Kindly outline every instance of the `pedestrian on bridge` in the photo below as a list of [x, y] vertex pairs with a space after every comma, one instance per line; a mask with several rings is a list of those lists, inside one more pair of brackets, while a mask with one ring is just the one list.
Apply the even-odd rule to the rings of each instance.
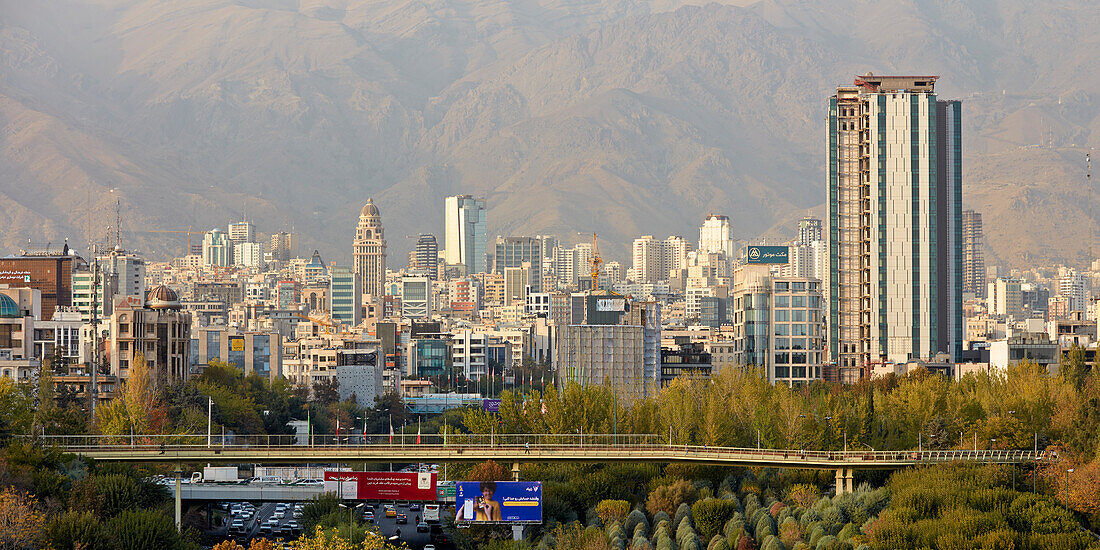
[[530, 445], [529, 441], [527, 442], [525, 442], [525, 454], [530, 454]]

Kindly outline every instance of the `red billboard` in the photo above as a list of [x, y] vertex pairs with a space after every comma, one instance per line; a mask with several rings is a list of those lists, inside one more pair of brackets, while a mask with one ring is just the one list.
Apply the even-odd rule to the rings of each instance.
[[327, 471], [324, 473], [325, 491], [339, 494], [345, 499], [370, 500], [392, 500], [433, 501], [437, 500], [436, 487], [436, 474], [432, 473]]

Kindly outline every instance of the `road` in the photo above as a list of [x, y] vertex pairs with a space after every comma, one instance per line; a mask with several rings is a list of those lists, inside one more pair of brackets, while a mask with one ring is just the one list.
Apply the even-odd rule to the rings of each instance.
[[[374, 523], [385, 537], [389, 538], [397, 534], [397, 530], [400, 529], [400, 540], [404, 542], [410, 550], [420, 550], [430, 542], [430, 532], [417, 533], [415, 524], [417, 516], [422, 516], [422, 511], [410, 511], [408, 505], [400, 505], [396, 507], [397, 512], [406, 514], [408, 524], [396, 524], [396, 518], [386, 518], [382, 504], [378, 504], [372, 509], [369, 504], [365, 504], [354, 511], [362, 517], [364, 511], [370, 509], [375, 513]], [[260, 527], [275, 515], [276, 503], [263, 503], [257, 506], [254, 517], [245, 523], [247, 534], [231, 537], [226, 533], [233, 518], [226, 513], [223, 517], [227, 518], [225, 524], [206, 532], [207, 536], [213, 541], [232, 539], [243, 542], [253, 538], [285, 539], [296, 538], [285, 535], [277, 536], [260, 532]], [[280, 527], [294, 520], [293, 516], [293, 505], [277, 523]]]

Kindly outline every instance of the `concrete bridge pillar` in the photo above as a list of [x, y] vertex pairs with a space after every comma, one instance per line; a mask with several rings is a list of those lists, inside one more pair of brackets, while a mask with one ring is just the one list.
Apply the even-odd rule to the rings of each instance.
[[175, 485], [174, 512], [175, 524], [179, 532], [182, 526], [182, 500], [181, 496], [182, 490], [181, 486], [182, 470], [182, 464], [176, 464], [174, 473], [175, 475]]
[[835, 472], [835, 477], [836, 495], [838, 496], [844, 493], [845, 487], [845, 469], [837, 469]]
[[853, 469], [847, 469], [844, 476], [845, 486], [845, 492], [850, 493], [854, 492], [853, 481]]
[[514, 461], [512, 469], [512, 481], [520, 481], [520, 464]]

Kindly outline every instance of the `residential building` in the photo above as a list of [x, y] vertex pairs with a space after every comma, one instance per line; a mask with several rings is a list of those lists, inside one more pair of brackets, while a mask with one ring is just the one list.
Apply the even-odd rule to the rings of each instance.
[[362, 294], [370, 295], [375, 301], [385, 294], [382, 290], [386, 280], [386, 241], [384, 237], [384, 230], [379, 210], [371, 198], [361, 210], [356, 232], [353, 249], [354, 263], [354, 270]]
[[962, 265], [963, 275], [962, 292], [970, 293], [979, 298], [986, 298], [986, 271], [983, 252], [984, 237], [981, 213], [971, 210], [964, 210], [962, 214]]
[[29, 309], [21, 308], [19, 304], [6, 294], [0, 294], [0, 375], [18, 382], [30, 382], [41, 363], [33, 354], [33, 336], [35, 320]]
[[289, 261], [295, 252], [294, 248], [294, 239], [293, 234], [285, 232], [279, 232], [271, 235], [269, 251], [271, 259], [275, 261], [284, 262]]
[[253, 223], [246, 220], [238, 222], [233, 222], [228, 225], [228, 233], [229, 239], [236, 243], [252, 243], [256, 241], [255, 236], [255, 229]]
[[444, 258], [447, 265], [462, 265], [466, 275], [489, 272], [487, 241], [487, 211], [485, 198], [475, 198], [469, 194], [446, 197], [444, 206], [445, 242]]
[[1070, 269], [1058, 278], [1058, 295], [1063, 296], [1067, 299], [1069, 311], [1084, 311], [1087, 309], [1089, 300], [1089, 280], [1086, 274]]
[[998, 278], [988, 283], [987, 300], [987, 310], [991, 315], [1002, 316], [1009, 319], [1024, 319], [1021, 285], [1021, 280], [1006, 278]]
[[110, 373], [124, 380], [129, 377], [129, 370], [138, 354], [143, 355], [155, 384], [161, 386], [183, 380], [190, 375], [191, 326], [192, 316], [184, 311], [176, 293], [164, 285], [155, 287], [148, 292], [143, 305], [135, 303], [125, 298], [116, 298], [110, 322]]
[[420, 234], [418, 238], [415, 251], [414, 250], [415, 263], [414, 267], [419, 270], [426, 272], [432, 281], [436, 281], [440, 280], [439, 273], [439, 257], [438, 244], [435, 236], [431, 234]]
[[483, 333], [476, 332], [470, 329], [464, 329], [453, 332], [451, 347], [452, 366], [468, 380], [479, 380], [488, 373], [488, 337]]
[[662, 388], [667, 386], [675, 379], [680, 378], [702, 380], [709, 379], [712, 373], [712, 356], [705, 348], [705, 344], [698, 342], [691, 342], [689, 337], [676, 337], [675, 346], [670, 348], [661, 347], [661, 367], [660, 384]]
[[224, 233], [219, 229], [215, 228], [204, 235], [202, 246], [202, 260], [204, 266], [227, 267], [233, 265], [233, 244], [228, 235]]
[[720, 253], [724, 254], [727, 259], [732, 258], [735, 250], [735, 245], [732, 236], [732, 231], [729, 218], [723, 215], [708, 214], [700, 228], [698, 250], [707, 252]]
[[815, 242], [823, 241], [824, 239], [822, 219], [810, 217], [805, 217], [798, 221], [798, 229], [797, 244], [803, 246], [809, 246]]
[[503, 304], [506, 306], [518, 304], [526, 304], [526, 299], [528, 292], [533, 292], [533, 268], [529, 262], [525, 262], [522, 266], [510, 267], [503, 268], [504, 289]]
[[234, 244], [233, 255], [236, 264], [248, 267], [262, 269], [265, 265], [264, 243], [242, 242]]
[[930, 359], [940, 351], [959, 358], [962, 344], [961, 103], [955, 100], [939, 100], [934, 91], [935, 76], [871, 76], [857, 76], [853, 87], [840, 87], [829, 101], [827, 144], [830, 266], [828, 280], [828, 349], [844, 381], [856, 380], [872, 362]]
[[494, 265], [494, 271], [498, 273], [504, 273], [506, 268], [515, 268], [528, 267], [530, 283], [532, 292], [542, 292], [541, 274], [543, 270], [542, 242], [540, 238], [526, 237], [497, 237], [496, 250]]

